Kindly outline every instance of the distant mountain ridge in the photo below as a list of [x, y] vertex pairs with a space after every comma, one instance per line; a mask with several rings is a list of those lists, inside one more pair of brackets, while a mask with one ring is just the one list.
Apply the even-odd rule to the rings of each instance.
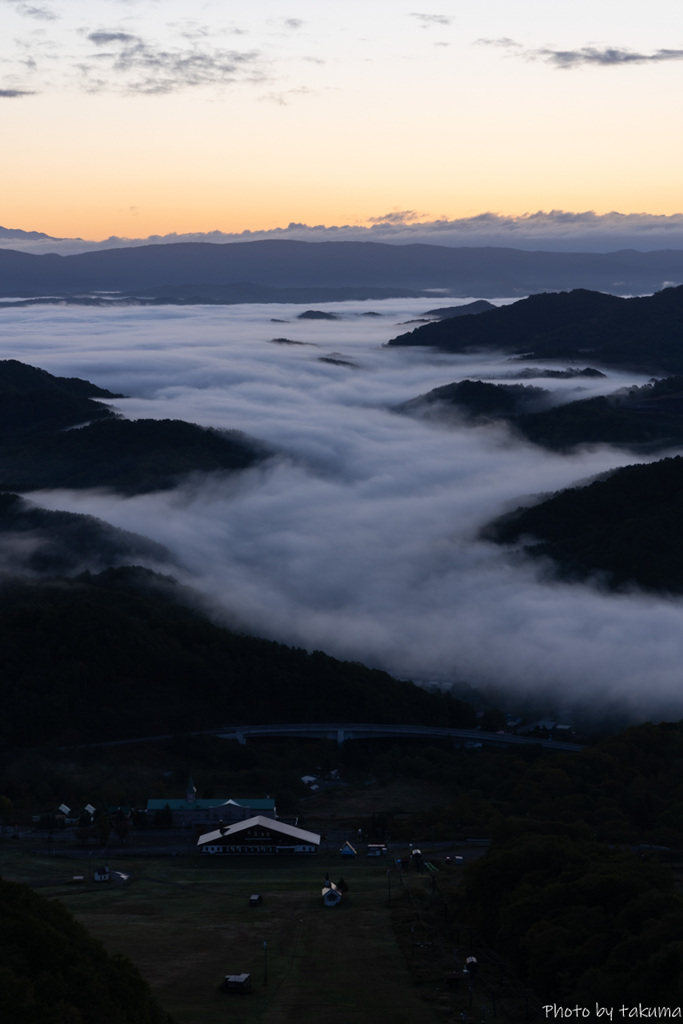
[[17, 239], [27, 239], [36, 240], [41, 239], [59, 241], [64, 239], [49, 235], [43, 232], [35, 231], [27, 231], [20, 229], [5, 228], [4, 226], [0, 226], [0, 239], [12, 238]]
[[[132, 248], [120, 247], [66, 256], [53, 254], [35, 255], [6, 248], [0, 250], [0, 296], [27, 298], [45, 295], [74, 296], [96, 292], [117, 292], [119, 296], [175, 299], [225, 301], [320, 301], [320, 289], [326, 289], [332, 300], [335, 289], [348, 290], [373, 289], [373, 298], [400, 293], [417, 294], [439, 291], [446, 296], [491, 298], [581, 288], [626, 295], [654, 292], [666, 284], [683, 282], [683, 249], [643, 253], [631, 249], [607, 254], [540, 252], [488, 247], [451, 247], [435, 245], [364, 242], [308, 242], [279, 239], [275, 240], [225, 243], [204, 242], [143, 245]], [[254, 296], [254, 289], [282, 289], [286, 293], [270, 299]], [[302, 293], [289, 300], [287, 290], [298, 290]]]

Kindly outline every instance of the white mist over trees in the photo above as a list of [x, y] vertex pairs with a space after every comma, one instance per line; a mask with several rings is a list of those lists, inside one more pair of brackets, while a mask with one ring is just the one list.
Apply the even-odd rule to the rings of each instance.
[[[336, 321], [298, 321], [302, 307], [267, 305], [147, 309], [125, 307], [107, 310], [38, 308], [3, 310], [4, 358], [17, 358], [60, 375], [83, 377], [130, 398], [111, 403], [129, 417], [180, 418], [209, 426], [239, 429], [268, 443], [277, 454], [263, 465], [233, 476], [196, 476], [179, 490], [127, 498], [91, 491], [31, 495], [41, 505], [92, 514], [167, 545], [180, 565], [168, 569], [209, 596], [223, 621], [259, 635], [361, 661], [421, 680], [446, 684], [460, 680], [526, 695], [551, 694], [554, 700], [620, 711], [638, 717], [679, 717], [683, 709], [678, 679], [683, 650], [683, 606], [678, 600], [603, 592], [596, 586], [554, 583], [546, 568], [475, 538], [481, 526], [528, 495], [555, 490], [637, 459], [604, 446], [563, 457], [515, 440], [506, 428], [441, 424], [397, 415], [390, 407], [465, 376], [494, 377], [511, 369], [504, 358], [453, 356], [428, 350], [384, 349], [382, 344], [407, 329], [399, 325], [429, 307], [420, 299], [325, 306], [341, 318]], [[604, 379], [539, 382], [568, 398], [609, 392], [624, 384], [643, 384], [643, 377], [614, 372]], [[272, 344], [275, 337], [305, 344]]]

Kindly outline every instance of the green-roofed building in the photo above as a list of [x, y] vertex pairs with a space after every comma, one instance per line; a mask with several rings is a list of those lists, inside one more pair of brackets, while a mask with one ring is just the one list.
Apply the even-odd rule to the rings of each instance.
[[146, 811], [149, 823], [153, 824], [157, 813], [170, 809], [173, 827], [191, 827], [222, 823], [230, 824], [250, 818], [256, 815], [276, 819], [275, 801], [271, 798], [227, 798], [223, 797], [209, 798], [197, 798], [193, 781], [190, 776], [186, 797], [179, 799], [152, 798], [147, 801]]

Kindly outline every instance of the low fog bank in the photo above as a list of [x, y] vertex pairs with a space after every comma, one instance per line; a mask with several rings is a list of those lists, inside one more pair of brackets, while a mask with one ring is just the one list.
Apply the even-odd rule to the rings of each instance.
[[[38, 307], [3, 312], [4, 358], [18, 358], [64, 376], [79, 376], [131, 397], [111, 403], [130, 417], [183, 418], [211, 426], [236, 428], [265, 440], [278, 454], [266, 464], [233, 477], [195, 478], [178, 491], [125, 499], [102, 493], [50, 492], [30, 495], [44, 507], [86, 512], [166, 545], [179, 565], [168, 570], [209, 597], [223, 622], [281, 641], [382, 667], [400, 675], [446, 684], [462, 680], [520, 697], [549, 698], [558, 707], [588, 706], [634, 718], [680, 718], [683, 713], [678, 677], [683, 656], [683, 603], [635, 594], [615, 596], [590, 586], [556, 583], [546, 567], [476, 539], [479, 527], [526, 496], [554, 490], [636, 459], [605, 446], [562, 457], [514, 440], [504, 427], [468, 427], [417, 420], [391, 412], [391, 406], [463, 377], [495, 379], [512, 368], [510, 362], [381, 347], [400, 330], [396, 324], [424, 311], [424, 302], [402, 301], [324, 306], [342, 317], [336, 321], [298, 321], [296, 307], [248, 306], [226, 308], [81, 310]], [[610, 372], [608, 379], [526, 381], [554, 390], [558, 399], [608, 392], [645, 378]], [[352, 367], [319, 361], [333, 352], [356, 364]], [[276, 336], [309, 343], [301, 346], [272, 345]]]

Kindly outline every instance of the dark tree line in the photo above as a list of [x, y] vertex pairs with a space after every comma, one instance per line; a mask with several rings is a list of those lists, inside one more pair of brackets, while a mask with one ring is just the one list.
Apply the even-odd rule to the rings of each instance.
[[471, 726], [476, 722], [472, 707], [444, 692], [432, 692], [359, 663], [339, 661], [320, 652], [313, 653], [220, 628], [189, 605], [195, 597], [170, 580], [143, 569], [112, 569], [95, 576], [86, 574], [75, 579], [36, 583], [9, 580], [0, 586], [0, 685], [5, 699], [0, 734], [9, 746], [64, 745], [188, 731], [227, 723], [350, 720]]
[[14, 1024], [158, 1024], [165, 1024], [171, 1020], [152, 997], [148, 986], [131, 962], [118, 955], [110, 956], [99, 942], [92, 938], [59, 901], [45, 899], [24, 886], [0, 879], [0, 1000], [4, 1018]]

